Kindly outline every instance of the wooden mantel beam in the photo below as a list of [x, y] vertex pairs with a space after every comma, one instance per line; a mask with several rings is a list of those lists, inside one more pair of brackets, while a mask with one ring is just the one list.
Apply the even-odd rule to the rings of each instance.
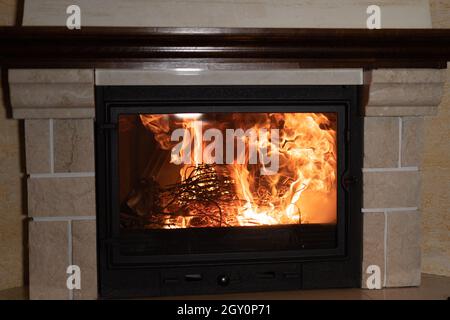
[[29, 68], [33, 67], [60, 68], [76, 67], [97, 68], [141, 68], [151, 64], [164, 64], [170, 63], [178, 65], [201, 64], [277, 64], [300, 68], [322, 67], [399, 68], [445, 68], [450, 58], [450, 29], [386, 29], [378, 30], [356, 29], [260, 29], [238, 28], [126, 28], [88, 27], [73, 31], [60, 27], [0, 27], [0, 66], [7, 68]]

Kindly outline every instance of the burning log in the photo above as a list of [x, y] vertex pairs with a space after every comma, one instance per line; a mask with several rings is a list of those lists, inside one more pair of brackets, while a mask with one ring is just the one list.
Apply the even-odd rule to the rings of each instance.
[[[336, 204], [337, 160], [336, 115], [317, 113], [213, 113], [209, 114], [143, 114], [139, 116], [142, 124], [152, 135], [154, 140], [146, 169], [140, 174], [143, 178], [125, 200], [124, 212], [140, 218], [145, 228], [174, 228], [300, 224], [304, 223], [327, 222], [336, 218]], [[124, 217], [124, 223], [134, 224], [135, 220]], [[272, 130], [280, 130], [280, 134], [272, 135]], [[232, 130], [231, 139], [223, 139]], [[171, 136], [176, 132], [175, 139]], [[204, 137], [209, 132], [209, 138]], [[174, 181], [181, 181], [170, 185]]]
[[[229, 206], [231, 202], [237, 202], [233, 192], [233, 182], [225, 172], [220, 172], [215, 166], [204, 164], [185, 168], [183, 180], [178, 183], [164, 187], [162, 187], [152, 178], [140, 180], [138, 185], [130, 194], [126, 202], [126, 208], [121, 211], [129, 212], [123, 214], [124, 220], [139, 221], [147, 227], [171, 228], [176, 226], [181, 218], [187, 225], [192, 227], [221, 226], [228, 225], [222, 208]], [[133, 223], [129, 222], [128, 226]]]

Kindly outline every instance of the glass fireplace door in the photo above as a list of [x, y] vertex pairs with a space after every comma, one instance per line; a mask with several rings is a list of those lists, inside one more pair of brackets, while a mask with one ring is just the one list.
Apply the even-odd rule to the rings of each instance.
[[303, 249], [337, 250], [339, 239], [338, 226], [343, 223], [345, 202], [338, 199], [344, 194], [340, 176], [344, 173], [345, 160], [344, 143], [346, 114], [344, 105], [320, 105], [291, 102], [283, 105], [250, 103], [237, 105], [224, 103], [219, 106], [203, 102], [187, 107], [178, 104], [169, 106], [155, 104], [111, 107], [111, 120], [115, 122], [111, 135], [111, 148], [114, 154], [112, 164], [114, 202], [112, 206], [115, 233], [125, 241], [138, 239], [140, 246], [121, 246], [120, 255], [132, 260], [134, 256], [154, 257], [163, 255], [174, 256], [186, 254], [224, 254], [243, 253], [286, 252]]

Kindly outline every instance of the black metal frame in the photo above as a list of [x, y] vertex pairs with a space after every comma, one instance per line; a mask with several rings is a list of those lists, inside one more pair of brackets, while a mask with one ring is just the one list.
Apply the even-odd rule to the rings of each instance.
[[[101, 86], [96, 88], [96, 152], [98, 275], [100, 296], [105, 298], [120, 297], [232, 292], [241, 291], [336, 287], [359, 287], [361, 279], [362, 223], [361, 215], [362, 175], [362, 119], [359, 110], [359, 93], [361, 88], [356, 86]], [[119, 114], [154, 113], [174, 113], [184, 112], [338, 112], [338, 218], [336, 228], [336, 248], [280, 250], [245, 252], [207, 252], [164, 255], [127, 254], [128, 250], [142, 249], [149, 240], [148, 232], [126, 237], [119, 230], [118, 194], [117, 123]], [[189, 234], [208, 240], [223, 234], [223, 228], [204, 228], [206, 229], [170, 230], [170, 235], [159, 230], [159, 241], [182, 241], [184, 235]], [[272, 234], [293, 232], [291, 226], [260, 228], [232, 228], [234, 236], [239, 237], [248, 233]], [[318, 230], [315, 226], [307, 230]], [[216, 279], [226, 279], [225, 283]]]

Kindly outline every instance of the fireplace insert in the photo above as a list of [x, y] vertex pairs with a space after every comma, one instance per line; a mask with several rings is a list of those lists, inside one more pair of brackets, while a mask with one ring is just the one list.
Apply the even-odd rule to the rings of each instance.
[[96, 91], [96, 162], [99, 294], [104, 298], [193, 294], [337, 287], [359, 287], [361, 279], [361, 197], [362, 123], [359, 111], [359, 86], [97, 86]]

